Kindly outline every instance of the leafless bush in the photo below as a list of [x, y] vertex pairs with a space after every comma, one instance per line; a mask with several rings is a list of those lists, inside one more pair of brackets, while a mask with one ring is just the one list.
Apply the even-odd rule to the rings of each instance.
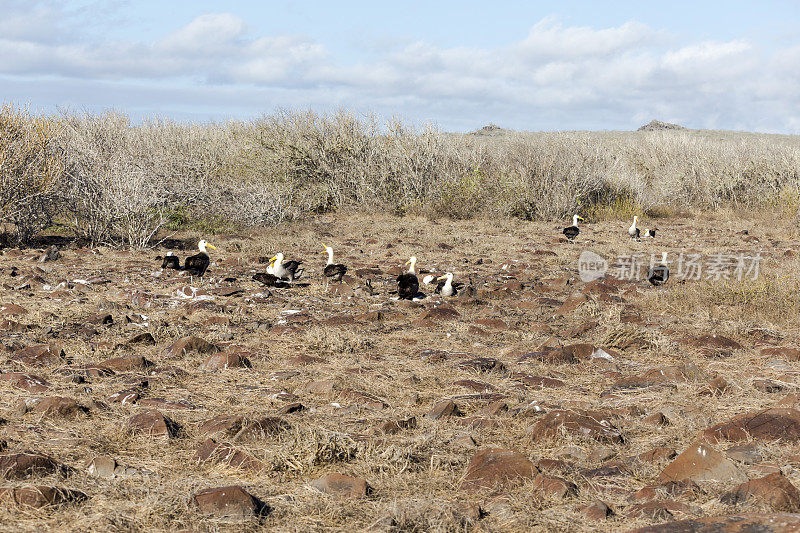
[[[343, 111], [327, 115], [283, 111], [253, 121], [185, 125], [156, 119], [135, 126], [121, 114], [83, 115], [65, 113], [57, 118], [31, 117], [6, 105], [2, 110], [0, 157], [3, 221], [13, 223], [20, 242], [30, 238], [58, 211], [59, 220], [93, 243], [118, 242], [143, 247], [169, 222], [176, 225], [208, 219], [224, 222], [195, 226], [203, 228], [272, 224], [344, 206], [461, 219], [482, 216], [510, 216], [533, 220], [562, 219], [576, 212], [621, 216], [669, 208], [715, 208], [728, 205], [781, 207], [795, 215], [800, 209], [800, 145], [796, 137], [685, 130], [622, 132], [519, 133], [503, 131], [490, 135], [446, 134], [431, 126], [415, 128], [396, 118], [385, 123]], [[57, 183], [60, 202], [53, 201]]]
[[64, 166], [63, 159], [55, 141], [58, 134], [58, 122], [45, 117], [31, 116], [26, 112], [9, 105], [3, 105], [0, 109], [0, 222], [13, 224], [14, 230], [14, 240], [19, 244], [27, 243], [42, 229], [51, 223], [54, 210], [54, 192], [59, 181], [63, 176]]

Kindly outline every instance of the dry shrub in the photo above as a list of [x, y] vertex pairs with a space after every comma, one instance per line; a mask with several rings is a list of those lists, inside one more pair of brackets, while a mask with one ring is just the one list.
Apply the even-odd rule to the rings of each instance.
[[49, 118], [31, 115], [10, 105], [3, 105], [0, 109], [0, 222], [13, 224], [14, 230], [14, 241], [18, 244], [26, 244], [40, 231], [50, 224], [55, 211], [55, 192], [64, 172], [63, 158], [56, 141], [59, 131], [59, 123]]
[[[18, 241], [28, 240], [54, 216], [92, 243], [118, 242], [137, 247], [148, 246], [162, 228], [193, 228], [206, 233], [241, 227], [273, 224], [346, 206], [455, 219], [468, 219], [480, 216], [516, 217], [528, 220], [563, 220], [577, 212], [597, 220], [645, 215], [653, 216], [691, 208], [777, 208], [794, 217], [800, 205], [800, 146], [795, 137], [686, 130], [619, 132], [500, 133], [489, 135], [447, 134], [430, 125], [418, 129], [396, 118], [384, 123], [344, 111], [328, 114], [283, 111], [248, 122], [182, 124], [156, 119], [134, 125], [122, 114], [85, 115], [64, 113], [57, 119], [34, 117], [5, 105], [3, 112], [2, 168], [4, 221], [15, 224]], [[56, 183], [60, 183], [58, 203], [53, 193]]]

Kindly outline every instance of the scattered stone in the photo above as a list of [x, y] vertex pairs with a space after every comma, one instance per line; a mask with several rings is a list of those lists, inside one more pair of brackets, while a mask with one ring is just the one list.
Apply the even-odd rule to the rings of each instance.
[[28, 366], [52, 366], [62, 364], [66, 358], [64, 351], [59, 346], [53, 345], [34, 345], [16, 351], [8, 360]]
[[734, 417], [728, 421], [710, 427], [703, 432], [702, 436], [712, 442], [716, 442], [723, 439], [735, 442], [752, 438], [757, 440], [791, 442], [797, 442], [800, 438], [800, 411], [788, 408], [773, 408], [747, 413]]
[[573, 483], [559, 477], [550, 476], [539, 474], [534, 478], [533, 485], [534, 489], [545, 496], [556, 499], [563, 499], [577, 494], [577, 486]]
[[6, 505], [13, 505], [37, 509], [45, 507], [59, 506], [68, 503], [77, 503], [85, 501], [88, 498], [86, 494], [80, 491], [60, 487], [46, 486], [38, 485], [40, 486], [16, 487], [0, 487], [0, 502]]
[[227, 436], [232, 437], [240, 431], [244, 422], [244, 417], [237, 415], [220, 415], [201, 423], [198, 428], [198, 432], [202, 435], [212, 435], [222, 433]]
[[263, 516], [269, 512], [269, 507], [240, 486], [225, 486], [227, 487], [210, 488], [199, 491], [192, 496], [191, 503], [198, 508], [201, 513], [223, 517], [236, 518], [240, 519]]
[[742, 462], [746, 464], [753, 464], [761, 462], [763, 458], [754, 444], [745, 444], [743, 445], [733, 446], [727, 449], [725, 453], [731, 459]]
[[50, 384], [43, 378], [33, 374], [12, 372], [10, 373], [0, 374], [0, 380], [9, 382], [16, 387], [28, 391], [28, 392], [39, 393], [49, 390]]
[[151, 333], [147, 332], [143, 332], [133, 336], [124, 343], [129, 346], [134, 346], [138, 345], [145, 346], [155, 345], [156, 343], [155, 339]]
[[218, 347], [201, 338], [194, 336], [188, 336], [179, 339], [164, 349], [162, 353], [163, 357], [174, 358], [182, 357], [189, 353], [195, 352], [201, 354], [211, 354], [220, 351]]
[[68, 468], [46, 455], [34, 453], [22, 452], [23, 453], [8, 454], [0, 455], [0, 478], [5, 479], [24, 479], [33, 476], [55, 474], [67, 474]]
[[756, 533], [794, 533], [800, 530], [800, 515], [785, 513], [771, 513], [769, 514], [755, 514], [720, 516], [696, 518], [673, 522], [665, 524], [640, 528], [629, 533]]
[[667, 417], [661, 412], [657, 412], [642, 419], [642, 422], [659, 427], [663, 427], [669, 425], [670, 423]]
[[731, 491], [723, 495], [720, 499], [722, 503], [735, 505], [743, 502], [754, 501], [765, 504], [777, 511], [798, 512], [800, 508], [800, 491], [785, 477], [780, 473], [773, 473], [761, 478], [751, 480], [736, 487]]
[[251, 441], [264, 439], [274, 437], [283, 432], [291, 429], [291, 425], [280, 417], [268, 416], [250, 423], [245, 426], [238, 432], [234, 438], [237, 441]]
[[242, 469], [253, 472], [260, 472], [266, 468], [265, 465], [253, 457], [229, 445], [220, 443], [210, 438], [203, 442], [193, 458], [195, 462], [200, 463], [224, 464], [233, 467]]
[[88, 413], [88, 409], [79, 405], [74, 399], [62, 397], [50, 397], [41, 399], [33, 408], [32, 412], [41, 416], [48, 417], [72, 418], [81, 413]]
[[365, 479], [334, 473], [332, 473], [311, 482], [311, 487], [323, 493], [344, 498], [363, 498], [367, 496], [372, 492], [372, 489]]
[[457, 405], [451, 400], [442, 400], [437, 403], [426, 413], [425, 417], [435, 420], [446, 417], [463, 416]]
[[134, 434], [141, 434], [153, 437], [161, 437], [172, 438], [177, 437], [179, 431], [179, 427], [175, 422], [168, 418], [158, 411], [153, 409], [135, 415], [128, 419], [127, 426]]
[[507, 449], [492, 448], [477, 452], [471, 459], [461, 484], [461, 490], [474, 490], [500, 488], [505, 488], [518, 483], [527, 479], [533, 479], [537, 473], [535, 465], [525, 456], [515, 450]]
[[109, 369], [115, 372], [123, 372], [142, 371], [153, 365], [153, 364], [142, 356], [132, 355], [130, 356], [120, 357], [109, 359], [100, 363], [101, 368]]
[[614, 515], [614, 513], [610, 506], [600, 500], [594, 500], [580, 507], [579, 510], [588, 521], [597, 522], [605, 520]]
[[731, 387], [725, 379], [721, 377], [715, 377], [704, 387], [699, 390], [697, 395], [704, 396], [720, 396], [729, 391]]
[[535, 442], [556, 438], [562, 431], [575, 436], [588, 438], [602, 442], [623, 443], [624, 439], [619, 431], [610, 423], [606, 417], [599, 417], [575, 411], [557, 410], [548, 413], [528, 430]]
[[738, 470], [734, 464], [721, 453], [709, 445], [702, 442], [698, 442], [690, 446], [665, 468], [657, 478], [658, 482], [677, 481], [688, 479], [696, 482], [717, 481], [715, 482], [741, 481], [745, 476]]
[[229, 368], [251, 368], [252, 366], [248, 359], [238, 354], [221, 352], [209, 356], [205, 361], [201, 367], [204, 370], [223, 370]]

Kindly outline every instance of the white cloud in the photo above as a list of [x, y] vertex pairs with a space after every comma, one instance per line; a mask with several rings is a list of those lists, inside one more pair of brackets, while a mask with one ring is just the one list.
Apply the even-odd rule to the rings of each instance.
[[[47, 79], [35, 94], [43, 94], [51, 87], [49, 103], [57, 106], [69, 98], [63, 91], [115, 81], [116, 108], [150, 97], [151, 107], [187, 111], [172, 96], [177, 92], [192, 93], [197, 106], [216, 116], [248, 113], [254, 116], [276, 105], [328, 107], [343, 106], [418, 119], [433, 118], [450, 128], [473, 127], [489, 121], [521, 129], [632, 128], [651, 118], [675, 119], [691, 127], [747, 127], [764, 130], [800, 132], [800, 76], [796, 67], [800, 59], [800, 47], [764, 51], [745, 40], [677, 43], [676, 38], [634, 21], [608, 28], [570, 27], [552, 18], [542, 20], [516, 42], [501, 48], [454, 47], [442, 48], [423, 41], [369, 53], [361, 63], [343, 63], [322, 44], [304, 35], [255, 35], [244, 19], [225, 13], [202, 15], [158, 39], [148, 42], [93, 40], [87, 37], [63, 39], [65, 28], [76, 29], [51, 3], [38, 4], [32, 11], [20, 2], [0, 1], [10, 16], [0, 22], [0, 77], [17, 76], [17, 83]], [[77, 102], [100, 91], [71, 95]], [[230, 95], [247, 95], [233, 102]]]

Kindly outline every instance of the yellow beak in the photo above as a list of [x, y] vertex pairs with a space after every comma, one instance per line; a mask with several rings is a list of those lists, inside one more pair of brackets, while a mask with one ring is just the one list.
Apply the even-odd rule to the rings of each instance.
[[272, 258], [271, 258], [269, 263], [271, 264], [277, 260], [277, 256], [276, 256]]
[[206, 243], [206, 247], [212, 249], [216, 250], [217, 248], [211, 244], [210, 243]]
[[447, 279], [447, 276], [445, 275], [443, 276], [441, 276], [435, 279], [438, 281], [439, 281]]

